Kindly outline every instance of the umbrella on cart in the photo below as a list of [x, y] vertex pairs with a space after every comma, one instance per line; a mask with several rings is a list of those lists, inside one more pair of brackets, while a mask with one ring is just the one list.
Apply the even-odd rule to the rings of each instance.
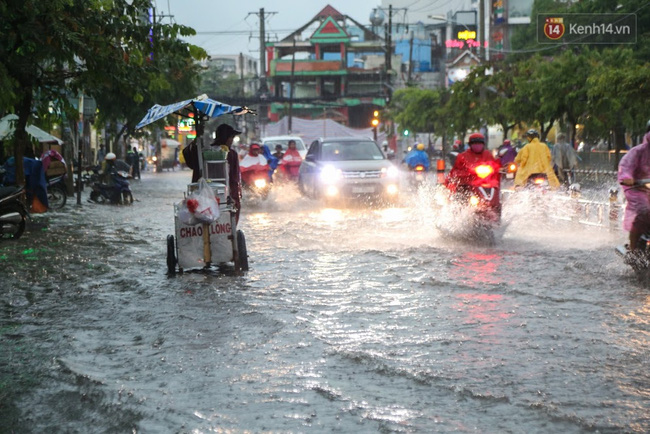
[[136, 129], [139, 129], [171, 114], [176, 114], [185, 117], [193, 117], [197, 125], [197, 136], [204, 131], [199, 131], [199, 126], [205, 123], [208, 119], [226, 114], [241, 115], [247, 113], [255, 114], [254, 111], [244, 106], [233, 106], [208, 98], [205, 94], [196, 98], [187, 100], [164, 106], [156, 104], [149, 110], [144, 118], [137, 124]]
[[[201, 141], [200, 148], [203, 149], [203, 135], [205, 122], [211, 118], [218, 117], [226, 114], [241, 115], [248, 113], [252, 114], [256, 114], [254, 110], [244, 106], [232, 106], [209, 98], [204, 94], [195, 98], [164, 106], [156, 104], [149, 110], [144, 118], [136, 125], [136, 129], [139, 129], [165, 117], [172, 114], [194, 119], [197, 136]], [[199, 151], [199, 166], [202, 166], [202, 153]]]
[[[203, 135], [205, 122], [211, 118], [221, 116], [225, 114], [242, 115], [248, 113], [255, 114], [254, 111], [244, 106], [233, 106], [208, 98], [205, 94], [196, 98], [178, 102], [167, 106], [155, 105], [150, 109], [142, 120], [137, 124], [136, 130], [172, 114], [194, 119], [197, 137], [201, 139], [200, 148], [203, 149]], [[240, 262], [238, 244], [239, 233], [236, 228], [234, 213], [231, 213], [231, 238], [236, 272], [240, 270]], [[211, 261], [209, 224], [203, 223], [202, 237], [203, 241], [203, 256], [206, 267]], [[174, 259], [170, 263], [170, 250], [173, 251], [174, 238], [170, 235], [168, 239], [168, 271], [172, 272]], [[202, 152], [198, 152], [200, 167], [203, 163]], [[244, 250], [243, 255], [247, 255]]]

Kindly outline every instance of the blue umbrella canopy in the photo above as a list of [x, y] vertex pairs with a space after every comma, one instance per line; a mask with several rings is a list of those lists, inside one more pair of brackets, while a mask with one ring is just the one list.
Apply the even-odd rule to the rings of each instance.
[[171, 114], [176, 114], [189, 118], [191, 113], [197, 121], [197, 115], [204, 119], [216, 117], [227, 114], [241, 115], [247, 113], [255, 114], [254, 111], [244, 106], [232, 106], [203, 96], [187, 100], [164, 106], [156, 104], [150, 109], [142, 120], [137, 124], [136, 129], [139, 129]]

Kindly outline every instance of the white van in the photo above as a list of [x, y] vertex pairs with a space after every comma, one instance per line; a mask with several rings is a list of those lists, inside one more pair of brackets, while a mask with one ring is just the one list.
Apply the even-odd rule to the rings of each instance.
[[283, 152], [285, 152], [288, 148], [288, 142], [293, 139], [296, 143], [296, 148], [303, 159], [303, 161], [307, 153], [307, 149], [302, 139], [298, 136], [290, 136], [273, 136], [267, 137], [262, 139], [262, 144], [267, 145], [271, 153], [274, 153], [278, 144], [282, 146]]

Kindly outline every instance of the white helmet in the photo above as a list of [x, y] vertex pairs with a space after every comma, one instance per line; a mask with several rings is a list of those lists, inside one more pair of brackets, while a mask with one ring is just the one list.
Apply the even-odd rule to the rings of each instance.
[[109, 161], [111, 160], [115, 160], [117, 155], [111, 152], [110, 152], [105, 155], [105, 160]]

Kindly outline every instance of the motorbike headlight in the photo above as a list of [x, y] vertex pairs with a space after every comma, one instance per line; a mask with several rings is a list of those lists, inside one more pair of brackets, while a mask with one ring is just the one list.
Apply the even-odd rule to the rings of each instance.
[[339, 180], [342, 175], [342, 171], [339, 169], [337, 169], [333, 166], [326, 166], [321, 170], [320, 177], [321, 181], [327, 184], [331, 184]]
[[266, 187], [267, 183], [265, 179], [256, 179], [254, 182], [255, 187], [259, 189], [262, 189]]
[[479, 203], [479, 198], [476, 196], [471, 196], [469, 200], [470, 205], [476, 207]]

